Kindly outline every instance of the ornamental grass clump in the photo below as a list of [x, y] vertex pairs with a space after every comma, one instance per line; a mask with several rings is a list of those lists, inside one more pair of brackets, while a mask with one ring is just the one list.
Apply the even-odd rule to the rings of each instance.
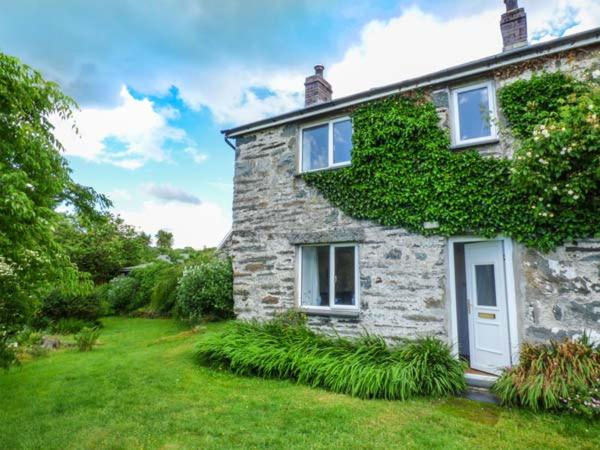
[[442, 397], [462, 391], [465, 387], [463, 363], [453, 358], [449, 347], [437, 339], [431, 337], [410, 341], [404, 341], [397, 346], [389, 347], [382, 338], [370, 335], [355, 340], [319, 335], [308, 329], [305, 324], [287, 320], [276, 319], [266, 323], [250, 322], [237, 322], [222, 333], [205, 337], [197, 344], [196, 353], [198, 360], [205, 365], [227, 369], [236, 374], [295, 380], [300, 383], [362, 398], [405, 399], [418, 396]]
[[588, 416], [600, 416], [600, 348], [591, 344], [589, 338], [585, 335], [577, 340], [568, 339], [562, 342], [551, 342], [547, 344], [523, 344], [518, 365], [505, 371], [492, 388], [504, 404], [529, 408], [533, 410], [565, 411]]

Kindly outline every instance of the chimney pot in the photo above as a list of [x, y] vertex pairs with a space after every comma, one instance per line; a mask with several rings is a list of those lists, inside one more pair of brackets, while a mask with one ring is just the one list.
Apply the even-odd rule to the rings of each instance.
[[314, 66], [315, 74], [306, 78], [305, 83], [305, 107], [312, 105], [331, 101], [332, 97], [332, 89], [331, 85], [324, 77], [324, 66], [320, 64]]
[[503, 43], [503, 51], [509, 50], [527, 45], [527, 18], [524, 8], [518, 8], [518, 0], [504, 0], [506, 7], [506, 12], [502, 14], [500, 24]]

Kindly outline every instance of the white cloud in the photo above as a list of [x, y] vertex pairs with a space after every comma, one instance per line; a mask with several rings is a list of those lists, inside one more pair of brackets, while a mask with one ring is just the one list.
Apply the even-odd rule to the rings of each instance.
[[168, 119], [175, 117], [178, 113], [173, 107], [157, 109], [151, 100], [146, 98], [138, 100], [131, 95], [126, 86], [122, 86], [120, 93], [120, 105], [110, 109], [86, 108], [75, 113], [75, 123], [79, 130], [79, 136], [72, 129], [72, 123], [54, 119], [56, 128], [55, 133], [65, 148], [67, 154], [81, 157], [93, 161], [104, 162], [128, 169], [137, 169], [149, 161], [161, 162], [168, 158], [164, 148], [169, 141], [178, 142], [186, 142], [188, 138], [184, 130], [168, 125]]
[[147, 201], [142, 204], [140, 209], [134, 210], [122, 210], [118, 211], [125, 221], [138, 227], [144, 231], [153, 235], [160, 229], [166, 229], [174, 234], [174, 242], [176, 247], [183, 247], [190, 246], [196, 248], [216, 246], [231, 227], [231, 219], [224, 209], [214, 203], [206, 202], [196, 205], [177, 203], [164, 203], [152, 201]]
[[173, 84], [178, 87], [181, 98], [191, 107], [195, 109], [203, 107], [209, 108], [216, 121], [221, 124], [241, 124], [289, 111], [303, 106], [303, 88], [304, 76], [297, 74], [281, 71], [257, 70], [250, 70], [237, 66], [218, 67], [218, 73], [207, 71], [198, 72], [192, 69], [184, 76], [179, 72]]
[[[341, 60], [333, 64], [326, 75], [333, 86], [335, 98], [371, 88], [401, 81], [498, 53], [503, 49], [499, 24], [500, 16], [505, 10], [499, 1], [496, 5], [473, 15], [443, 19], [414, 6], [404, 10], [400, 16], [387, 20], [374, 20], [365, 25], [360, 34], [359, 42], [348, 49]], [[558, 37], [558, 33], [570, 34], [600, 25], [600, 3], [596, 0], [548, 0], [543, 2], [521, 2], [525, 7], [528, 17], [529, 36], [541, 35], [548, 38]]]
[[115, 188], [108, 193], [108, 196], [111, 200], [116, 201], [127, 201], [132, 199], [133, 198], [131, 194], [128, 190], [124, 189]]
[[201, 204], [201, 200], [195, 195], [173, 186], [169, 184], [154, 184], [150, 183], [142, 186], [143, 191], [156, 198], [165, 202], [178, 202], [198, 205]]
[[528, 13], [528, 22], [530, 38], [535, 42], [549, 40], [559, 37], [564, 33], [571, 34], [600, 26], [600, 3], [596, 0], [547, 0], [543, 2], [529, 2], [525, 5]]
[[201, 164], [205, 162], [208, 158], [208, 155], [199, 151], [199, 150], [193, 147], [188, 147], [184, 149], [184, 152], [189, 155], [196, 164]]

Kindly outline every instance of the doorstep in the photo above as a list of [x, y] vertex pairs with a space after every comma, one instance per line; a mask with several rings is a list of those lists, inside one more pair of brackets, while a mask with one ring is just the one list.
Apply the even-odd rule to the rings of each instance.
[[497, 376], [477, 371], [468, 370], [465, 374], [466, 383], [469, 386], [481, 388], [489, 388], [495, 383], [498, 378]]

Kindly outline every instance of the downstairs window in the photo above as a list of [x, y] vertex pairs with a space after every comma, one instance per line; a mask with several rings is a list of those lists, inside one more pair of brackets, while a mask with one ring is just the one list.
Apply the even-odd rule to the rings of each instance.
[[359, 284], [358, 257], [357, 244], [333, 244], [331, 245], [308, 245], [300, 247], [300, 306], [304, 308], [339, 309], [356, 309], [358, 305], [358, 288]]

